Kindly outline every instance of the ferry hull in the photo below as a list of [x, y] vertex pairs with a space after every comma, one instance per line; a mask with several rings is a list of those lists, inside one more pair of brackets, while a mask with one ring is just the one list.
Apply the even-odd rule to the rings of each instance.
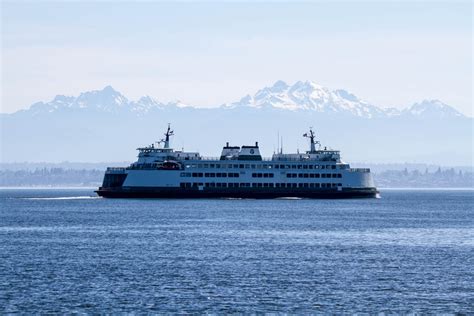
[[171, 198], [175, 199], [184, 198], [240, 198], [263, 199], [270, 199], [290, 197], [304, 198], [323, 199], [363, 198], [375, 198], [378, 193], [377, 188], [344, 188], [341, 190], [334, 189], [304, 190], [305, 189], [295, 190], [262, 189], [230, 190], [205, 190], [193, 189], [171, 188], [113, 188], [101, 188], [95, 191], [99, 196], [106, 198]]

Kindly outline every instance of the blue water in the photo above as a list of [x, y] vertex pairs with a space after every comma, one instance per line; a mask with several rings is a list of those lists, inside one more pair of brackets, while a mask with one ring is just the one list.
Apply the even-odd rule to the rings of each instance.
[[389, 313], [474, 313], [474, 191], [382, 191], [381, 199], [345, 200], [114, 200], [95, 198], [91, 190], [10, 190], [0, 190], [0, 313], [14, 312], [33, 313], [97, 313], [141, 312], [148, 313], [226, 313], [245, 312], [332, 313], [376, 312]]

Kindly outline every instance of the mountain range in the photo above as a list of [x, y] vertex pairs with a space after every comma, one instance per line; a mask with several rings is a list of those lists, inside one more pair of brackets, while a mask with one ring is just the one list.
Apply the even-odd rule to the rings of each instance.
[[158, 140], [168, 122], [172, 123], [178, 135], [174, 141], [176, 148], [184, 147], [217, 156], [221, 144], [228, 140], [239, 145], [259, 140], [264, 154], [269, 155], [282, 143], [277, 134], [284, 136], [284, 148], [290, 150], [306, 150], [306, 145], [300, 135], [310, 127], [314, 127], [323, 143], [341, 149], [343, 156], [360, 161], [385, 162], [417, 162], [472, 165], [472, 118], [467, 117], [452, 107], [438, 100], [425, 100], [402, 109], [383, 108], [363, 100], [348, 91], [340, 89], [332, 90], [309, 81], [299, 81], [291, 85], [278, 80], [273, 85], [259, 90], [253, 95], [248, 95], [235, 102], [223, 104], [212, 108], [200, 108], [179, 101], [163, 103], [148, 95], [134, 101], [128, 99], [109, 85], [101, 90], [83, 92], [78, 97], [58, 95], [51, 101], [34, 103], [28, 109], [9, 114], [1, 114], [2, 128], [2, 161], [86, 161], [133, 160], [134, 148]]
[[[394, 108], [382, 108], [362, 100], [350, 92], [341, 89], [331, 90], [309, 81], [299, 81], [291, 86], [282, 81], [277, 81], [272, 86], [264, 88], [256, 92], [253, 96], [247, 95], [236, 102], [221, 105], [214, 108], [231, 109], [246, 107], [260, 109], [276, 109], [292, 111], [310, 111], [370, 118], [405, 116], [423, 117], [427, 116], [436, 117], [464, 116], [454, 108], [437, 100], [424, 100], [402, 110]], [[199, 108], [179, 101], [164, 103], [148, 95], [134, 101], [129, 100], [109, 85], [101, 90], [90, 91], [81, 93], [78, 97], [59, 95], [49, 102], [38, 102], [31, 105], [29, 109], [20, 111], [33, 115], [47, 112], [49, 113], [73, 109], [92, 110], [106, 112], [126, 111], [138, 115], [145, 115], [154, 111], [177, 108]]]

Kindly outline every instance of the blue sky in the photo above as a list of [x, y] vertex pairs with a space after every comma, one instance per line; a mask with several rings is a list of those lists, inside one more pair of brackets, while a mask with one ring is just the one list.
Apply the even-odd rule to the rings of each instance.
[[147, 93], [162, 101], [179, 100], [192, 105], [211, 106], [234, 101], [280, 79], [292, 83], [298, 80], [311, 80], [330, 88], [343, 88], [372, 103], [385, 107], [404, 107], [424, 99], [439, 99], [472, 116], [472, 2], [257, 2], [174, 2], [34, 2], [2, 1], [2, 112], [13, 112], [40, 100], [48, 101], [57, 94], [76, 95], [83, 91], [101, 88], [109, 84], [133, 100]]

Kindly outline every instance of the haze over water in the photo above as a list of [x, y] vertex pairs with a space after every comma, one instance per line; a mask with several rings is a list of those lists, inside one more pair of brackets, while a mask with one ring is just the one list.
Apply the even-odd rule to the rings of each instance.
[[369, 312], [474, 313], [474, 230], [473, 191], [463, 190], [412, 190], [382, 191], [381, 199], [339, 200], [115, 200], [95, 198], [92, 190], [22, 190], [6, 189], [0, 191], [0, 312], [49, 313], [187, 312], [192, 313], [270, 312], [313, 313]]

